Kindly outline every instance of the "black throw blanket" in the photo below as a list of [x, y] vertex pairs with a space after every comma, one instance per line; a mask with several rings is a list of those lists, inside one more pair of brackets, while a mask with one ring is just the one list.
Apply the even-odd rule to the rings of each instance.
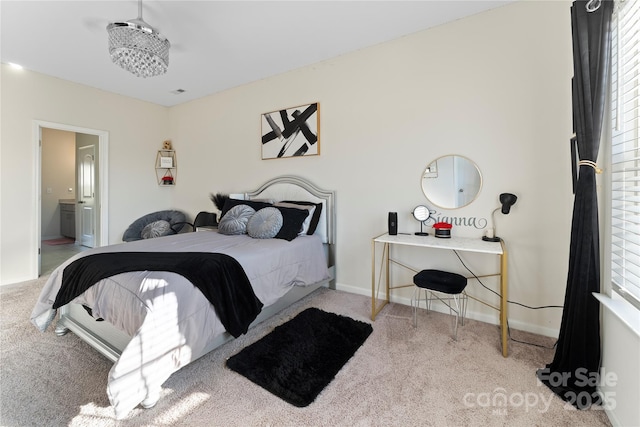
[[198, 288], [211, 303], [226, 330], [235, 337], [247, 332], [249, 326], [260, 312], [263, 304], [255, 295], [248, 279], [242, 267], [233, 257], [219, 253], [189, 252], [120, 252], [116, 253], [98, 253], [79, 258], [64, 269], [61, 287], [52, 308], [56, 309], [68, 303], [101, 280], [122, 273], [136, 271], [168, 271], [182, 275]]

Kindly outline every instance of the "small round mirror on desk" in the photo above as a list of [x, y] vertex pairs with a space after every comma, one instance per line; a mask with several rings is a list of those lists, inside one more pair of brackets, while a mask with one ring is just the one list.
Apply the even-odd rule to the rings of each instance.
[[446, 155], [435, 160], [427, 166], [421, 178], [421, 187], [427, 199], [436, 206], [446, 209], [454, 209], [466, 206], [476, 199], [482, 187], [482, 177], [478, 166], [468, 158], [458, 155]]
[[415, 219], [419, 221], [421, 225], [421, 232], [415, 232], [415, 235], [423, 236], [427, 236], [429, 234], [423, 231], [423, 225], [430, 217], [430, 212], [427, 207], [423, 205], [419, 205], [414, 209], [412, 213]]

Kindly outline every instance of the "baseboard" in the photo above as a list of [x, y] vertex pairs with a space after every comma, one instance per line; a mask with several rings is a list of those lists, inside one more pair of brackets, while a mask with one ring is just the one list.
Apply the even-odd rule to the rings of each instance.
[[41, 241], [50, 240], [59, 239], [65, 237], [61, 235], [53, 235], [51, 236], [43, 236], [41, 237]]
[[368, 290], [361, 287], [357, 287], [344, 284], [336, 282], [335, 285], [335, 289], [337, 290], [359, 295], [371, 297], [371, 291], [369, 288]]
[[616, 416], [615, 412], [609, 408], [605, 408], [605, 413], [613, 427], [624, 426]]
[[[559, 330], [516, 320], [509, 319], [509, 324], [511, 328], [522, 331], [554, 338], [558, 337]], [[499, 319], [497, 315], [492, 315], [475, 311], [467, 311], [466, 318], [490, 324], [499, 325]], [[336, 290], [342, 291], [365, 296], [371, 298], [371, 290], [340, 283], [336, 283]], [[394, 296], [393, 293], [390, 298], [391, 302], [410, 306], [411, 302], [410, 298]], [[448, 314], [448, 309], [441, 304], [438, 304], [433, 307], [434, 311]]]

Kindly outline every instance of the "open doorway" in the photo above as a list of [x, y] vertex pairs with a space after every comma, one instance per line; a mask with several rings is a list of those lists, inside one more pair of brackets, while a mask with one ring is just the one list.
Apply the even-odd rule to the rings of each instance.
[[93, 247], [107, 244], [107, 183], [106, 176], [108, 132], [46, 122], [35, 122], [38, 149], [37, 186], [38, 223], [36, 227], [38, 240], [38, 275], [49, 274], [51, 270], [77, 252]]

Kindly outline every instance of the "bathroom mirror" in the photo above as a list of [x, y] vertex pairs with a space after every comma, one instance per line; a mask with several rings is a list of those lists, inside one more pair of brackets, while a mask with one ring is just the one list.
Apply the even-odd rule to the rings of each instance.
[[479, 169], [475, 163], [466, 157], [458, 155], [447, 155], [439, 158], [430, 163], [425, 169], [421, 179], [421, 186], [425, 195], [430, 202], [439, 207], [447, 209], [451, 209], [460, 208], [469, 204], [476, 199], [482, 186], [482, 177]]

